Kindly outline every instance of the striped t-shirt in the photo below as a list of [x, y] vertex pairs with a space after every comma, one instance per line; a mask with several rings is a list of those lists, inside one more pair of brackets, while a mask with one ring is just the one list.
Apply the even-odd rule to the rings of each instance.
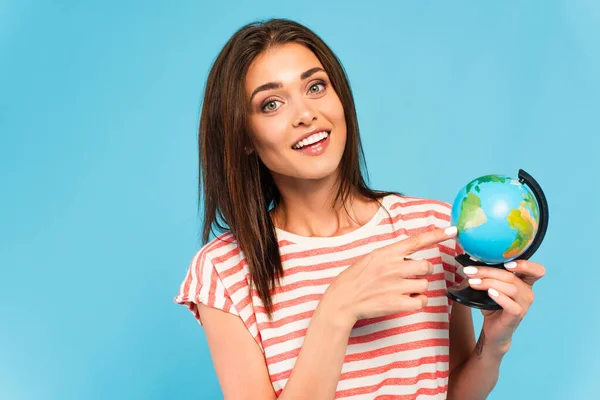
[[[249, 288], [250, 277], [247, 263], [235, 239], [229, 232], [213, 240], [196, 253], [174, 302], [188, 306], [202, 326], [196, 304], [200, 302], [240, 317], [264, 354], [270, 377], [276, 396], [280, 395], [290, 375], [303, 343], [312, 315], [329, 284], [346, 268], [370, 251], [432, 228], [449, 226], [450, 205], [439, 201], [388, 194], [382, 201], [383, 206], [366, 224], [351, 232], [335, 237], [305, 237], [276, 229], [284, 276], [273, 294], [274, 311], [272, 320], [267, 319], [264, 306], [255, 289], [251, 296]], [[413, 254], [413, 258], [426, 258], [434, 265], [434, 273], [429, 277], [428, 304], [425, 309], [418, 312], [405, 312], [382, 317], [358, 320], [351, 331], [335, 398], [352, 399], [445, 399], [448, 385], [449, 369], [449, 323], [452, 303], [445, 295], [446, 289], [459, 283], [464, 279], [454, 259], [457, 249], [455, 239], [449, 239], [444, 242]]]

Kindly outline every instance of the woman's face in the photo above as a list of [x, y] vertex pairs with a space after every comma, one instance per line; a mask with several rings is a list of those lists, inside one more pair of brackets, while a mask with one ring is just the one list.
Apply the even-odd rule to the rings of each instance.
[[247, 99], [250, 105], [249, 120], [253, 147], [267, 168], [271, 171], [276, 182], [286, 178], [305, 179], [319, 179], [327, 177], [336, 172], [345, 147], [346, 137], [346, 125], [343, 107], [322, 65], [312, 51], [300, 44], [290, 43], [269, 50], [261, 54], [252, 62], [247, 73], [245, 84]]

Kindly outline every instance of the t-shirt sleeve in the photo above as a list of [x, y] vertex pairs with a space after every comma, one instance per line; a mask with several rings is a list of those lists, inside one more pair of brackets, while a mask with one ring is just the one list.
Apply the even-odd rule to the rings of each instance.
[[191, 262], [184, 281], [181, 283], [178, 295], [174, 299], [175, 303], [184, 305], [192, 312], [198, 323], [202, 326], [202, 322], [198, 310], [198, 304], [202, 303], [207, 306], [219, 309], [234, 315], [239, 316], [234, 304], [231, 299], [226, 288], [210, 258], [207, 256], [207, 252], [202, 249], [193, 258]]

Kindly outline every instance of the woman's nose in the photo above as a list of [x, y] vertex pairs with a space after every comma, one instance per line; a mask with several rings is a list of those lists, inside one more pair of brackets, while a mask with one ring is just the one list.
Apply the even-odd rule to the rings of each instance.
[[314, 120], [316, 120], [316, 114], [310, 105], [305, 102], [307, 101], [302, 101], [297, 104], [297, 109], [294, 124], [295, 128], [301, 125], [311, 125]]

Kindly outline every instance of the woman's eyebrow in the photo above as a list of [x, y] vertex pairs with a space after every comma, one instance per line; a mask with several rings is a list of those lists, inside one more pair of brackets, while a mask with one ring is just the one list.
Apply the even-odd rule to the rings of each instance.
[[[269, 82], [259, 86], [251, 93], [250, 102], [258, 92], [280, 88], [283, 86], [282, 82]], [[304, 80], [311, 76], [315, 73], [319, 71], [323, 71], [325, 70], [319, 67], [315, 67], [308, 70], [304, 72], [300, 75], [300, 80]]]
[[309, 77], [315, 73], [319, 71], [324, 71], [323, 69], [319, 67], [315, 67], [304, 72], [300, 75], [300, 79], [303, 80], [307, 79]]

